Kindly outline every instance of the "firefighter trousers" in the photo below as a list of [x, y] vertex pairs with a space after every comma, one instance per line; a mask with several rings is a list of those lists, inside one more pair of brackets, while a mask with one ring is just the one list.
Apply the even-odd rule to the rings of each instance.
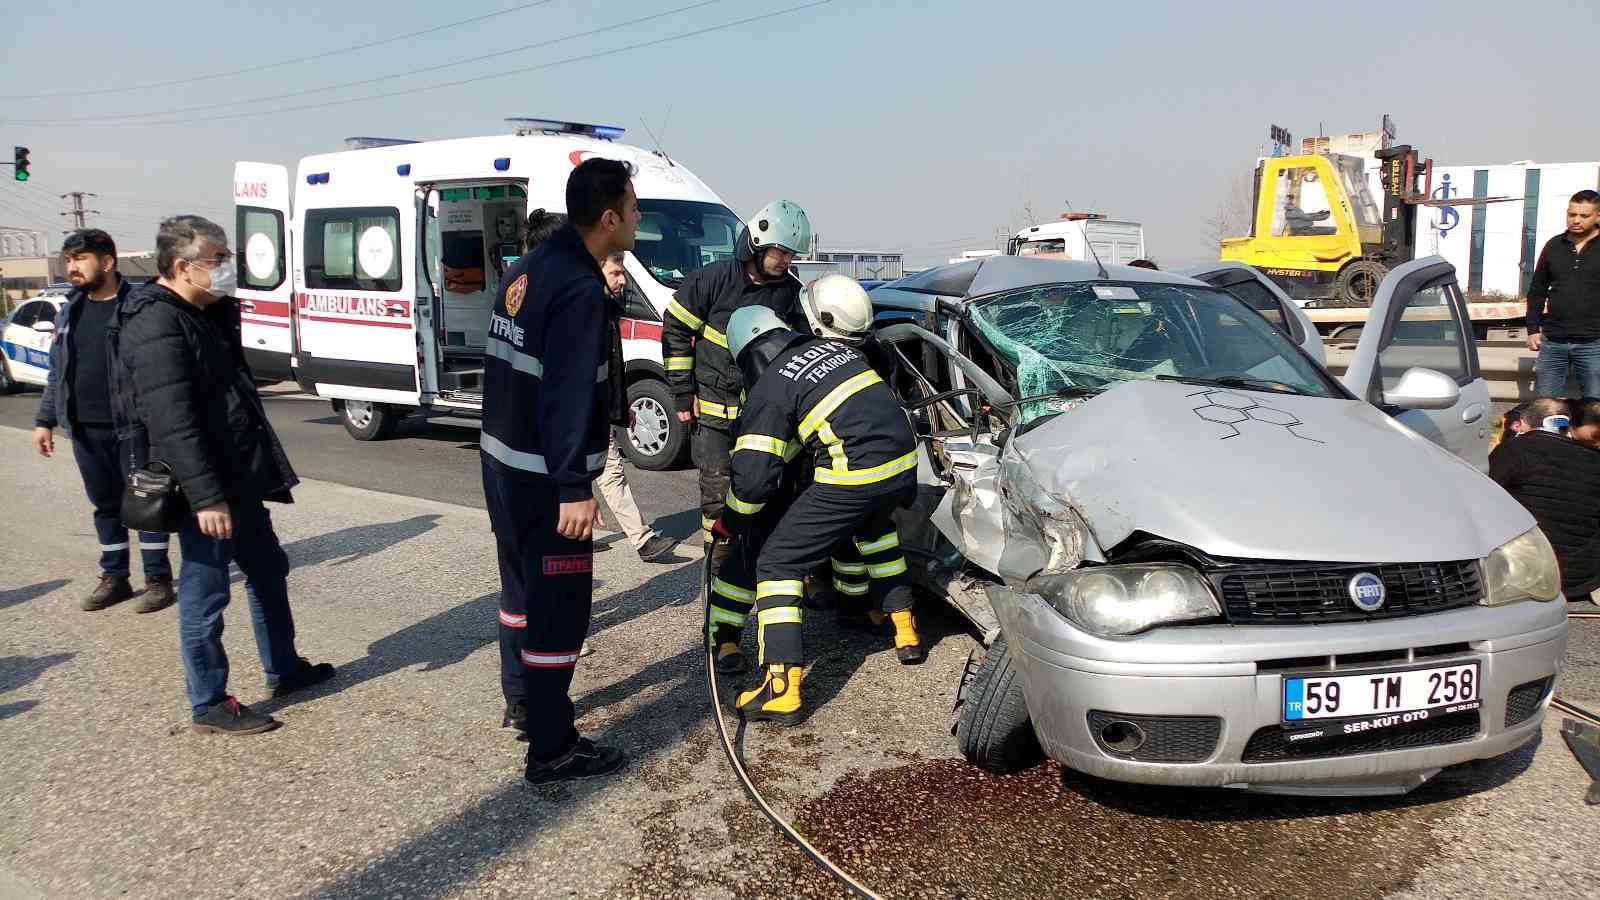
[[691, 458], [697, 469], [701, 503], [702, 538], [709, 553], [712, 540], [711, 528], [722, 512], [730, 481], [730, 462], [734, 440], [730, 428], [722, 428], [696, 419], [691, 438]]
[[761, 664], [804, 665], [801, 606], [805, 576], [831, 556], [841, 542], [853, 541], [869, 578], [879, 587], [886, 610], [903, 609], [911, 607], [907, 567], [893, 522], [893, 511], [915, 495], [915, 474], [907, 472], [879, 484], [859, 486], [811, 484], [786, 510], [758, 552], [756, 564], [755, 604]]
[[590, 623], [593, 589], [593, 541], [572, 541], [558, 534], [559, 500], [556, 485], [507, 479], [484, 464], [483, 476], [486, 504], [495, 537], [501, 582], [499, 625], [502, 688], [507, 703], [521, 703], [527, 708], [528, 759], [541, 762], [560, 757], [576, 743], [575, 712], [569, 691], [579, 653]]

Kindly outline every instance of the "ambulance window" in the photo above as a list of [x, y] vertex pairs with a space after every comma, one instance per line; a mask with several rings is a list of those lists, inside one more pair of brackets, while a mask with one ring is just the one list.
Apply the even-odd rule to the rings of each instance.
[[341, 289], [369, 291], [399, 291], [402, 285], [401, 255], [399, 251], [399, 214], [396, 208], [363, 207], [311, 210], [306, 213], [306, 284], [308, 288]]
[[242, 235], [242, 262], [239, 273], [239, 286], [260, 290], [272, 290], [284, 282], [283, 215], [278, 211], [240, 206], [237, 212], [237, 234]]

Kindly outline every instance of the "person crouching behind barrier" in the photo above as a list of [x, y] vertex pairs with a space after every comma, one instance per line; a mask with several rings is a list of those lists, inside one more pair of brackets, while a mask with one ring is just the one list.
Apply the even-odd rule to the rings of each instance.
[[921, 658], [922, 650], [912, 614], [913, 597], [892, 516], [895, 509], [915, 499], [916, 446], [905, 412], [858, 348], [871, 323], [870, 303], [858, 285], [843, 276], [824, 276], [802, 293], [802, 306], [816, 338], [795, 333], [771, 310], [754, 306], [736, 311], [729, 322], [729, 348], [750, 387], [733, 453], [726, 507], [712, 529], [722, 541], [747, 532], [783, 484], [784, 463], [798, 455], [827, 461], [815, 469], [814, 480], [783, 513], [756, 555], [754, 600], [762, 679], [756, 687], [739, 695], [735, 706], [744, 719], [794, 724], [803, 719], [801, 605], [804, 577], [828, 558], [842, 541], [854, 541], [872, 582], [880, 587], [883, 608], [895, 623], [901, 659]]

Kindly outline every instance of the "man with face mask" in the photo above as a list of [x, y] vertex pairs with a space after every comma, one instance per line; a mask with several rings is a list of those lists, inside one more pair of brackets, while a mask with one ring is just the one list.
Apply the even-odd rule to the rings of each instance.
[[663, 318], [662, 355], [680, 421], [694, 425], [690, 454], [699, 472], [703, 536], [709, 554], [713, 549], [710, 528], [722, 511], [729, 480], [729, 462], [732, 451], [734, 422], [739, 418], [743, 380], [728, 347], [726, 329], [734, 310], [751, 305], [764, 306], [786, 320], [795, 316], [801, 284], [789, 267], [795, 256], [810, 250], [811, 228], [807, 214], [796, 204], [782, 199], [767, 205], [748, 221], [737, 240], [735, 257], [695, 270], [678, 289]]
[[198, 216], [178, 216], [161, 223], [156, 240], [159, 279], [139, 289], [127, 301], [112, 329], [114, 412], [139, 466], [156, 459], [169, 465], [193, 514], [178, 533], [183, 556], [178, 598], [182, 653], [195, 732], [253, 735], [279, 726], [271, 716], [253, 712], [227, 693], [229, 663], [222, 644], [223, 612], [230, 599], [230, 564], [236, 563], [244, 574], [255, 639], [271, 695], [279, 698], [333, 677], [332, 665], [311, 663], [297, 654], [287, 590], [288, 559], [274, 532], [264, 501], [289, 503], [298, 480], [265, 413], [241, 348], [239, 307], [233, 296], [236, 275], [226, 235], [218, 225]]
[[[121, 502], [129, 466], [113, 425], [108, 370], [107, 328], [131, 292], [131, 285], [118, 274], [115, 244], [109, 234], [96, 228], [71, 233], [63, 242], [62, 253], [73, 290], [56, 319], [52, 340], [49, 376], [36, 416], [32, 439], [35, 450], [48, 459], [55, 452], [53, 429], [62, 424], [71, 438], [73, 455], [94, 511], [94, 523], [100, 549], [100, 580], [80, 606], [87, 611], [98, 611], [135, 596], [130, 580], [130, 538], [120, 519]], [[147, 586], [134, 611], [149, 614], [175, 603], [166, 534], [140, 533], [138, 541]]]

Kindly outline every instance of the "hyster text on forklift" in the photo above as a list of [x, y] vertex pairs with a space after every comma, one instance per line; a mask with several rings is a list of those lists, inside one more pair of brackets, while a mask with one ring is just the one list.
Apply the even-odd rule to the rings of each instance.
[[686, 427], [675, 418], [660, 354], [661, 313], [688, 272], [732, 255], [741, 222], [703, 181], [664, 154], [616, 143], [623, 129], [550, 120], [512, 119], [512, 134], [425, 142], [351, 137], [348, 150], [301, 159], [292, 206], [286, 166], [238, 161], [234, 177], [244, 347], [258, 379], [292, 379], [308, 392], [331, 399], [349, 433], [360, 441], [384, 438], [402, 416], [417, 414], [475, 425], [481, 412], [484, 340], [503, 271], [519, 256], [522, 225], [530, 208], [563, 212], [566, 175], [585, 158], [597, 156], [631, 162], [641, 213], [635, 249], [625, 261], [628, 283], [621, 329], [629, 402], [636, 418], [621, 448], [641, 468], [663, 469], [678, 460], [687, 444]]
[[1222, 240], [1220, 258], [1247, 263], [1263, 271], [1298, 302], [1324, 335], [1351, 336], [1360, 329], [1378, 284], [1391, 268], [1421, 255], [1443, 255], [1464, 274], [1468, 311], [1478, 339], [1521, 336], [1527, 287], [1542, 243], [1563, 230], [1566, 197], [1600, 181], [1600, 163], [1545, 165], [1527, 162], [1490, 166], [1436, 167], [1408, 145], [1391, 145], [1392, 129], [1381, 132], [1303, 139], [1300, 154], [1262, 159], [1257, 165], [1250, 236]]

